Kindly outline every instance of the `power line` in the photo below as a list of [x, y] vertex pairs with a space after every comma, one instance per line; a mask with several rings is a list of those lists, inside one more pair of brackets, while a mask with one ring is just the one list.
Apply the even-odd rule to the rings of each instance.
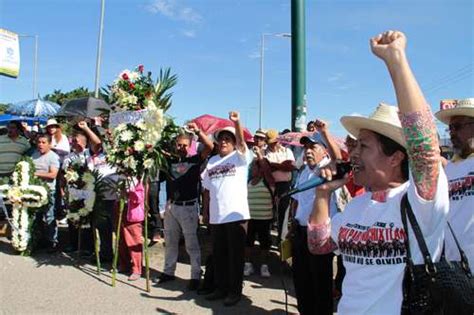
[[462, 81], [470, 77], [472, 77], [472, 71], [468, 73], [466, 73], [464, 74], [454, 78], [453, 79], [426, 91], [425, 92], [426, 94], [430, 94], [444, 88], [454, 84], [458, 82]]
[[423, 87], [424, 90], [428, 90], [440, 85], [441, 84], [451, 80], [452, 79], [460, 75], [464, 75], [464, 74], [472, 72], [472, 63], [470, 63], [450, 73], [435, 80], [429, 84]]

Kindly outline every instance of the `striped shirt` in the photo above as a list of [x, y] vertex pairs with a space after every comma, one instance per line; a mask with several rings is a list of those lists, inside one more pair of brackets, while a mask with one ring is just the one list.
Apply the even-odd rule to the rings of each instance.
[[269, 220], [273, 218], [273, 211], [272, 196], [268, 188], [264, 184], [263, 180], [260, 180], [256, 185], [248, 184], [248, 200], [250, 212], [250, 216], [252, 220]]
[[15, 165], [30, 147], [28, 140], [20, 136], [15, 140], [13, 140], [6, 135], [2, 135], [4, 136], [0, 136], [0, 175], [7, 175], [13, 172]]

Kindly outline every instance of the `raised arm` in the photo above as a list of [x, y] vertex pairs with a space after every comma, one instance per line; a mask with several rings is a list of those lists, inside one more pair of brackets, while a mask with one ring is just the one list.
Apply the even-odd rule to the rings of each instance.
[[328, 125], [325, 121], [319, 119], [315, 119], [314, 125], [319, 133], [320, 133], [322, 137], [326, 142], [328, 146], [328, 150], [331, 158], [333, 160], [340, 160], [342, 159], [342, 155], [341, 150], [334, 139], [329, 130], [329, 126]]
[[436, 128], [430, 108], [413, 74], [409, 64], [405, 49], [407, 40], [404, 34], [398, 31], [389, 31], [380, 34], [370, 40], [371, 49], [374, 54], [385, 62], [392, 79], [400, 112], [400, 118], [405, 136], [411, 171], [418, 194], [426, 200], [432, 200], [435, 196], [439, 171], [439, 164], [440, 154]]
[[209, 139], [209, 137], [200, 130], [196, 123], [192, 122], [191, 122], [187, 124], [187, 128], [192, 131], [198, 136], [199, 140], [204, 146], [204, 147], [200, 154], [201, 159], [204, 160], [212, 151], [214, 147], [214, 146], [213, 142]]
[[243, 127], [240, 120], [240, 115], [239, 113], [235, 111], [231, 111], [229, 114], [229, 119], [233, 122], [234, 122], [236, 132], [235, 137], [236, 135], [236, 147], [238, 151], [242, 153], [246, 153], [247, 147], [244, 139], [243, 128]]
[[79, 121], [78, 126], [87, 136], [90, 142], [91, 148], [93, 152], [98, 152], [100, 149], [101, 144], [101, 140], [89, 127], [86, 121]]

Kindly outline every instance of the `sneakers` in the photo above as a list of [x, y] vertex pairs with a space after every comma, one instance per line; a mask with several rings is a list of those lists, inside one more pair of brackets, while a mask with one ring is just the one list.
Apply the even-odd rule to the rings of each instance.
[[[244, 276], [249, 276], [253, 274], [254, 272], [254, 268], [251, 262], [246, 262], [244, 266], [244, 273], [243, 271]], [[262, 264], [260, 268], [260, 273], [261, 277], [267, 278], [271, 276], [268, 265], [266, 264]]]
[[264, 264], [262, 264], [260, 270], [261, 277], [268, 278], [271, 276], [271, 275], [269, 271], [268, 265]]
[[244, 276], [249, 276], [254, 273], [254, 269], [252, 263], [249, 262], [245, 262], [244, 269], [244, 273], [243, 271]]

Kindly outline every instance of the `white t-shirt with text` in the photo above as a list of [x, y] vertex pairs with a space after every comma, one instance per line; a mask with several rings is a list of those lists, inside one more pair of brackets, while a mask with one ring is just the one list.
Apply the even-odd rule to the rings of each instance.
[[[438, 181], [435, 199], [429, 201], [425, 200], [418, 195], [410, 173], [410, 180], [400, 186], [389, 190], [386, 202], [373, 201], [369, 192], [355, 198], [348, 204], [343, 212], [336, 214], [332, 220], [331, 229], [331, 237], [338, 245], [338, 250], [342, 257], [346, 272], [342, 289], [342, 297], [338, 306], [338, 313], [343, 315], [372, 314], [400, 314], [402, 298], [402, 282], [405, 268], [406, 248], [404, 242], [406, 235], [401, 219], [400, 206], [402, 197], [406, 193], [424, 237], [433, 260], [438, 261], [441, 254], [449, 205], [447, 184], [445, 172], [441, 169]], [[410, 249], [414, 263], [419, 264], [423, 262], [422, 256], [410, 225], [409, 230]]]
[[[449, 162], [446, 168], [446, 173], [449, 185], [450, 209], [448, 217], [448, 221], [450, 224], [462, 249], [465, 253], [468, 259], [471, 271], [474, 272], [474, 180], [474, 155], [464, 160], [456, 162]], [[460, 261], [460, 255], [451, 233], [447, 228], [446, 233], [446, 254], [448, 260]]]
[[211, 224], [220, 224], [250, 219], [250, 215], [247, 197], [247, 190], [248, 168], [253, 159], [251, 151], [247, 149], [245, 154], [241, 153], [237, 150], [223, 157], [218, 155], [211, 157], [202, 175], [202, 184], [205, 189], [209, 190], [210, 197], [209, 214]]

